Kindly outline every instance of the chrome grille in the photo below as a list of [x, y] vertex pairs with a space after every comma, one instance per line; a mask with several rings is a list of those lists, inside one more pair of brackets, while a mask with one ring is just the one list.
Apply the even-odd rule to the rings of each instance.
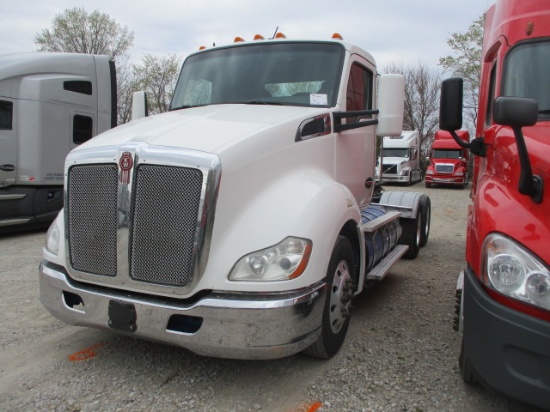
[[70, 259], [73, 268], [80, 271], [107, 276], [116, 276], [117, 272], [117, 201], [118, 169], [116, 164], [98, 164], [92, 165], [73, 166], [69, 169], [67, 197], [67, 213]]
[[138, 167], [134, 179], [131, 237], [130, 244], [130, 275], [134, 280], [172, 286], [186, 286], [192, 278], [196, 253], [195, 240], [198, 228], [199, 214], [203, 176], [201, 170], [190, 168], [142, 164]]
[[451, 164], [436, 164], [435, 167], [435, 171], [438, 173], [450, 174], [453, 173], [454, 169], [454, 166]]
[[387, 165], [383, 164], [383, 173], [397, 173], [397, 166], [395, 165]]

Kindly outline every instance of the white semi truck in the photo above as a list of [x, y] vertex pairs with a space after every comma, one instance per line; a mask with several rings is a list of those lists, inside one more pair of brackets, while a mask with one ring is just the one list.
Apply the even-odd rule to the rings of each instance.
[[65, 162], [65, 207], [49, 229], [39, 272], [41, 302], [54, 316], [70, 324], [108, 329], [121, 333], [181, 346], [202, 355], [246, 359], [270, 359], [288, 356], [301, 351], [320, 358], [331, 358], [343, 343], [349, 323], [352, 298], [372, 283], [381, 280], [403, 255], [413, 259], [429, 237], [430, 201], [426, 195], [412, 192], [385, 192], [377, 205], [369, 203], [374, 186], [376, 136], [401, 135], [403, 104], [403, 76], [378, 74], [372, 55], [338, 38], [325, 41], [304, 41], [275, 38], [215, 47], [192, 54], [184, 62], [169, 113], [139, 119], [107, 132], [72, 151]]
[[382, 182], [395, 182], [411, 184], [422, 180], [422, 172], [420, 162], [420, 144], [418, 131], [403, 131], [399, 136], [385, 136], [383, 140], [382, 161]]
[[104, 56], [56, 53], [24, 53], [0, 55], [0, 230], [9, 231], [20, 228], [50, 224], [63, 206], [64, 161], [69, 151], [98, 134], [116, 126], [116, 75], [114, 63]]

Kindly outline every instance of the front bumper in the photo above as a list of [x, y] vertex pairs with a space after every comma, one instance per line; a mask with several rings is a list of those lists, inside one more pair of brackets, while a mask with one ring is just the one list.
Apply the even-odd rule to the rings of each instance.
[[410, 179], [408, 175], [397, 175], [383, 174], [382, 179], [382, 181], [391, 182], [397, 182], [408, 183]]
[[325, 282], [320, 282], [305, 290], [268, 294], [255, 293], [245, 294], [214, 292], [190, 302], [131, 293], [74, 282], [67, 275], [61, 267], [42, 261], [39, 268], [40, 290], [40, 300], [53, 316], [69, 324], [107, 329], [129, 335], [180, 346], [201, 355], [237, 359], [273, 359], [289, 356], [301, 351], [317, 340], [320, 335], [323, 310], [327, 288]]
[[453, 185], [462, 185], [466, 182], [464, 176], [458, 177], [440, 177], [432, 175], [426, 175], [425, 178], [425, 182], [430, 183], [440, 184]]
[[550, 410], [550, 323], [531, 317], [502, 305], [489, 297], [469, 267], [464, 274], [463, 305], [464, 321], [463, 326], [464, 354], [475, 374], [492, 387], [503, 393], [527, 403]]

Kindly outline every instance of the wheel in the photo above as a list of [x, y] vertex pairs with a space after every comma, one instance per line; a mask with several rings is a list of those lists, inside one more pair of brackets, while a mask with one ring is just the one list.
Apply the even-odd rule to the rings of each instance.
[[423, 195], [420, 200], [421, 216], [421, 235], [419, 243], [419, 247], [424, 247], [427, 243], [429, 236], [431, 220], [431, 201], [429, 197], [425, 195]]
[[328, 289], [323, 313], [321, 329], [321, 335], [317, 341], [309, 347], [304, 350], [304, 353], [310, 356], [326, 359], [333, 357], [338, 351], [342, 345], [346, 335], [350, 320], [350, 315], [351, 303], [354, 292], [355, 269], [351, 244], [347, 238], [340, 236], [337, 240], [330, 259], [327, 272], [327, 281]]
[[431, 182], [425, 182], [426, 189], [427, 188], [431, 188], [432, 185]]
[[418, 209], [416, 217], [413, 219], [401, 219], [400, 223], [402, 227], [402, 234], [399, 241], [399, 244], [404, 244], [410, 247], [409, 248], [403, 257], [407, 259], [412, 259], [416, 258], [419, 252], [421, 237], [422, 235], [421, 208]]

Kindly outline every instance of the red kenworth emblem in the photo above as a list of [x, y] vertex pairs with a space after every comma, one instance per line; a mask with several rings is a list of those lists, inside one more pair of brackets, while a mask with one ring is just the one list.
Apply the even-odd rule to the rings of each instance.
[[121, 156], [119, 161], [119, 165], [121, 170], [120, 175], [120, 182], [123, 184], [128, 184], [130, 180], [130, 170], [132, 169], [133, 165], [133, 161], [132, 154], [129, 152], [124, 152]]

